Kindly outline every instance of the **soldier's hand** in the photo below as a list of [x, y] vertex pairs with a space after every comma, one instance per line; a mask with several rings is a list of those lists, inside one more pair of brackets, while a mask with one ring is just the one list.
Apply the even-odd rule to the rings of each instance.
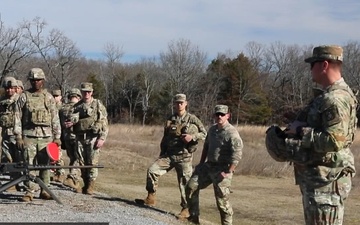
[[182, 134], [181, 139], [182, 137], [183, 142], [188, 143], [191, 141], [192, 141], [193, 137], [189, 134]]
[[289, 123], [287, 127], [284, 131], [286, 134], [296, 134], [297, 128], [299, 127], [303, 127], [307, 125], [307, 123], [305, 122], [303, 122], [296, 120], [291, 123]]
[[66, 128], [69, 128], [73, 126], [75, 124], [71, 121], [65, 121], [64, 123]]
[[105, 141], [102, 139], [98, 139], [96, 143], [96, 147], [99, 148], [101, 148], [103, 145]]
[[16, 145], [18, 149], [23, 150], [24, 148], [24, 142], [22, 138], [20, 137], [18, 138], [16, 138]]
[[58, 147], [61, 146], [61, 140], [59, 139], [54, 139], [53, 142], [56, 143]]

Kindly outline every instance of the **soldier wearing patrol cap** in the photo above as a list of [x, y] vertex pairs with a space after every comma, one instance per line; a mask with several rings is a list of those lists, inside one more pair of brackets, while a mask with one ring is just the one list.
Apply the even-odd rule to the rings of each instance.
[[[21, 121], [22, 121], [20, 134], [16, 139], [18, 147], [23, 149], [25, 161], [31, 165], [35, 162], [39, 165], [47, 165], [50, 160], [46, 150], [47, 145], [51, 142], [55, 142], [59, 147], [61, 144], [60, 138], [61, 132], [60, 122], [57, 108], [53, 96], [44, 88], [45, 74], [41, 68], [32, 68], [28, 74], [28, 79], [32, 87], [22, 93], [18, 100], [19, 110], [22, 114]], [[26, 201], [32, 201], [36, 186], [32, 181], [26, 183], [27, 191], [21, 200]], [[39, 176], [47, 186], [50, 184], [50, 170], [39, 170]], [[43, 189], [41, 189], [40, 198], [47, 200], [53, 197]], [[36, 176], [36, 171], [29, 172]]]
[[[76, 135], [73, 130], [73, 127], [66, 127], [66, 122], [72, 121], [74, 122], [78, 121], [78, 114], [74, 114], [74, 105], [79, 102], [82, 96], [80, 90], [77, 88], [73, 88], [67, 92], [69, 93], [67, 94], [68, 102], [63, 105], [59, 112], [62, 129], [63, 140], [64, 140], [66, 152], [70, 160], [69, 165], [72, 166], [80, 165], [80, 161], [84, 161], [81, 158], [82, 146], [78, 144], [77, 140]], [[81, 174], [80, 169], [71, 168], [68, 175], [64, 182], [64, 185], [68, 186], [77, 190], [81, 192], [80, 182], [81, 178]]]
[[[93, 84], [88, 82], [83, 82], [80, 87], [82, 98], [80, 101], [74, 104], [74, 109], [73, 113], [78, 115], [77, 121], [66, 121], [64, 125], [68, 128], [72, 127], [79, 145], [82, 151], [80, 155], [80, 165], [97, 165], [99, 161], [100, 149], [105, 142], [108, 132], [108, 127], [107, 112], [105, 107], [100, 100], [93, 98]], [[98, 168], [92, 168], [90, 169], [82, 169], [81, 174], [84, 184], [83, 188], [77, 188], [76, 191], [91, 195], [94, 193], [95, 181], [98, 175]]]
[[220, 212], [221, 220], [221, 224], [232, 225], [233, 210], [229, 200], [231, 183], [234, 172], [242, 156], [243, 142], [236, 128], [230, 124], [228, 120], [230, 117], [229, 109], [227, 105], [216, 105], [215, 107], [214, 114], [215, 124], [209, 128], [205, 141], [200, 161], [190, 179], [186, 187], [186, 195], [190, 214], [187, 220], [193, 223], [199, 224], [199, 216], [200, 212], [199, 207], [199, 193], [200, 189], [205, 188], [211, 184], [213, 185], [217, 206]]
[[151, 206], [155, 205], [156, 201], [156, 194], [160, 177], [175, 167], [181, 196], [181, 203], [182, 211], [176, 216], [180, 219], [187, 218], [189, 215], [185, 193], [185, 185], [190, 178], [192, 173], [192, 165], [193, 153], [196, 149], [199, 140], [203, 140], [206, 135], [206, 130], [200, 120], [194, 115], [187, 112], [186, 108], [188, 103], [185, 94], [180, 93], [175, 95], [173, 99], [173, 104], [176, 112], [167, 119], [164, 129], [164, 134], [160, 144], [160, 150], [159, 158], [148, 168], [146, 182], [146, 188], [148, 195], [145, 200], [137, 200]]
[[16, 88], [16, 92], [19, 96], [24, 90], [24, 86], [22, 81], [21, 80], [17, 80], [18, 87]]
[[[60, 112], [60, 110], [62, 107], [62, 91], [59, 89], [55, 89], [51, 91], [51, 93], [55, 100], [56, 106], [56, 107]], [[57, 169], [53, 171], [52, 181], [53, 181], [61, 183], [65, 180], [65, 170], [63, 169]], [[62, 153], [61, 149], [65, 144], [62, 140], [62, 144], [60, 149], [59, 147], [59, 159], [55, 164], [55, 165], [62, 166], [64, 165], [64, 161], [62, 157]], [[60, 117], [60, 114], [59, 115]]]
[[295, 176], [296, 184], [300, 186], [305, 220], [306, 225], [321, 224], [334, 224], [339, 225], [343, 224], [344, 210], [344, 202], [350, 194], [352, 178], [355, 174], [354, 157], [350, 149], [353, 142], [357, 126], [357, 122], [356, 111], [358, 103], [356, 97], [351, 89], [342, 78], [341, 71], [343, 60], [343, 50], [340, 46], [332, 45], [322, 45], [314, 48], [312, 56], [305, 59], [305, 62], [310, 63], [310, 67], [313, 81], [320, 85], [323, 91], [320, 95], [316, 96], [310, 104], [304, 108], [302, 112], [305, 116], [290, 123], [284, 132], [287, 137], [284, 142], [286, 150], [295, 154], [287, 154], [286, 160], [293, 162], [295, 170]]
[[5, 77], [2, 86], [5, 90], [5, 94], [0, 99], [0, 119], [1, 135], [2, 139], [1, 144], [1, 161], [6, 163], [11, 162], [18, 162], [22, 160], [19, 150], [16, 145], [16, 137], [20, 135], [19, 130], [14, 128], [21, 126], [20, 118], [15, 108], [17, 107], [16, 102], [19, 96], [16, 92], [16, 89], [18, 85], [16, 79], [12, 77]]

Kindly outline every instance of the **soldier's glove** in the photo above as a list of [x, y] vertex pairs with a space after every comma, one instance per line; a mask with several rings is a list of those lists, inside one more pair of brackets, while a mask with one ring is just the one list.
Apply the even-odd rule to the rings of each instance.
[[24, 139], [23, 141], [22, 137], [17, 137], [16, 140], [16, 145], [19, 150], [23, 150], [24, 148]]
[[58, 145], [56, 146], [61, 146], [61, 140], [59, 139], [55, 139], [52, 141]]

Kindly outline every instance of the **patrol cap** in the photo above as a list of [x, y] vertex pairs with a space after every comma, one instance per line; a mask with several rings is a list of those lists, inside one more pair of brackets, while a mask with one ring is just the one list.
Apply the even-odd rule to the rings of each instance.
[[185, 102], [186, 100], [186, 95], [184, 94], [176, 94], [174, 97], [174, 102]]
[[81, 91], [93, 91], [93, 84], [88, 82], [85, 82], [81, 83]]
[[335, 45], [323, 45], [321, 46], [315, 47], [313, 50], [313, 55], [310, 57], [305, 59], [305, 62], [308, 63], [312, 63], [312, 62], [328, 60], [338, 61], [342, 62], [343, 60], [343, 51], [342, 47]]
[[215, 114], [217, 113], [221, 113], [225, 114], [229, 113], [228, 106], [226, 105], [216, 105], [215, 108]]
[[55, 89], [57, 90], [52, 90], [52, 95], [55, 96], [60, 96], [61, 94], [61, 90], [59, 89]]
[[3, 88], [18, 87], [18, 85], [17, 80], [13, 77], [5, 77], [3, 82], [2, 85]]
[[21, 80], [17, 80], [18, 87], [20, 87], [24, 90], [23, 82]]
[[30, 80], [35, 79], [45, 79], [45, 75], [42, 69], [38, 68], [33, 68], [29, 71], [28, 75], [28, 79]]
[[80, 90], [77, 88], [72, 88], [68, 93], [68, 98], [75, 97], [82, 97]]

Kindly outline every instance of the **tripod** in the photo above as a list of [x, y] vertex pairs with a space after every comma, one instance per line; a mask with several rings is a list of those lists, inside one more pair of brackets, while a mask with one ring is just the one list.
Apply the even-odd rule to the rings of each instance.
[[56, 196], [47, 186], [40, 178], [35, 175], [31, 175], [28, 170], [27, 172], [21, 176], [21, 177], [13, 179], [6, 183], [0, 187], [0, 192], [2, 192], [11, 187], [20, 183], [24, 181], [31, 181], [36, 183], [43, 189], [48, 193], [51, 195], [51, 196], [57, 203], [62, 204], [62, 203]]

